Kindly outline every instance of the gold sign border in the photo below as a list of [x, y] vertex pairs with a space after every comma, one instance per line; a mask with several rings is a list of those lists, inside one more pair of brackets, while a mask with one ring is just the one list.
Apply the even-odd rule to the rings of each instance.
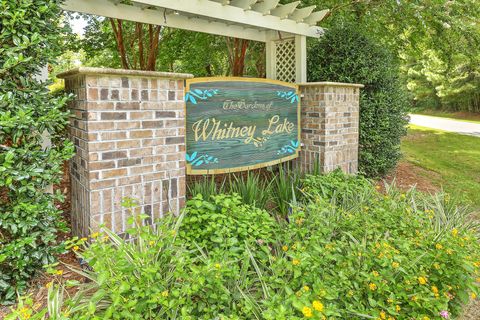
[[[186, 79], [184, 94], [190, 91], [190, 85], [194, 83], [223, 82], [256, 82], [280, 85], [293, 88], [298, 96], [299, 100], [297, 106], [297, 116], [298, 122], [297, 126], [298, 130], [298, 136], [299, 146], [294, 154], [283, 158], [267, 162], [259, 163], [254, 165], [222, 169], [197, 170], [192, 168], [191, 164], [186, 163], [186, 171], [187, 175], [209, 175], [231, 173], [243, 171], [247, 171], [271, 166], [296, 159], [299, 155], [299, 151], [301, 148], [301, 116], [300, 93], [298, 85], [277, 80], [258, 78], [230, 77], [205, 77], [201, 78]], [[185, 128], [185, 148], [187, 151], [187, 128]], [[186, 100], [184, 106], [185, 116], [185, 120], [187, 116]]]

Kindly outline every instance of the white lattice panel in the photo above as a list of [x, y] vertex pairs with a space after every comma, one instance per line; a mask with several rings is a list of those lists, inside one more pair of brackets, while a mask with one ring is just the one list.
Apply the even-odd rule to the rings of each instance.
[[295, 39], [286, 39], [286, 40], [275, 41], [275, 57], [276, 75], [276, 79], [287, 82], [294, 83], [296, 82], [296, 70], [295, 47]]

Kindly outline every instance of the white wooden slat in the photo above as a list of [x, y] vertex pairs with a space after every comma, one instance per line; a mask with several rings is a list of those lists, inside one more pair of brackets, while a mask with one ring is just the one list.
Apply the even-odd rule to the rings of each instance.
[[284, 19], [286, 19], [289, 15], [293, 13], [293, 12], [297, 7], [300, 3], [300, 1], [297, 1], [283, 5], [280, 5], [275, 8], [271, 10], [271, 14], [278, 17], [283, 20]]
[[222, 5], [226, 5], [230, 4], [230, 0], [211, 0], [213, 1], [221, 3]]
[[291, 14], [290, 14], [288, 18], [297, 22], [301, 22], [307, 17], [311, 14], [316, 7], [314, 4], [313, 6], [305, 7], [306, 8], [297, 9]]
[[176, 28], [219, 35], [266, 42], [266, 31], [234, 25], [229, 25], [220, 22], [191, 17], [186, 17], [179, 14], [170, 13], [164, 15], [163, 11], [148, 9], [143, 10], [136, 6], [121, 4], [113, 5], [107, 0], [65, 0], [61, 6], [64, 10], [96, 15], [139, 22]]
[[304, 22], [312, 26], [316, 25], [319, 22], [323, 20], [330, 11], [329, 9], [325, 9], [325, 10], [314, 12], [304, 19]]
[[241, 8], [245, 10], [250, 10], [252, 5], [256, 3], [258, 1], [256, 0], [231, 0], [230, 3], [230, 5], [235, 6]]
[[[319, 37], [323, 29], [316, 27], [312, 27], [306, 24], [296, 22], [292, 20], [284, 19], [283, 20], [276, 16], [268, 15], [264, 15], [259, 12], [248, 10], [246, 11], [240, 8], [230, 5], [224, 6], [216, 1], [204, 0], [132, 0], [137, 3], [141, 3], [186, 13], [195, 14], [213, 19], [228, 21], [232, 23], [241, 24], [262, 30], [266, 29], [285, 32], [292, 34], [297, 34], [312, 37]], [[296, 7], [294, 4], [288, 14], [292, 13]], [[87, 0], [76, 0], [82, 2]]]
[[254, 5], [252, 7], [253, 10], [258, 12], [264, 15], [270, 14], [271, 10], [275, 8], [276, 8], [279, 3], [280, 0], [264, 0], [261, 2], [257, 3]]

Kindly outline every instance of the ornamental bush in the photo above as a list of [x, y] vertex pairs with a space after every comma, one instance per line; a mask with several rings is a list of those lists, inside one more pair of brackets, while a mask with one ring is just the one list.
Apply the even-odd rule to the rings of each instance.
[[[69, 97], [64, 95], [51, 96], [46, 87], [48, 83], [35, 79], [42, 67], [52, 62], [60, 50], [59, 36], [62, 31], [59, 25], [61, 14], [57, 0], [1, 0], [0, 5], [0, 303], [14, 300], [17, 292], [23, 291], [32, 275], [44, 265], [54, 261], [54, 254], [62, 250], [56, 239], [57, 232], [65, 227], [60, 218], [61, 211], [57, 208], [55, 202], [63, 199], [61, 193], [51, 194], [46, 191], [51, 185], [60, 182], [63, 162], [72, 155], [73, 147], [63, 136], [68, 114], [63, 109]], [[47, 135], [51, 138], [51, 145], [45, 147], [43, 137]]]
[[359, 26], [349, 24], [334, 26], [326, 31], [325, 35], [318, 40], [310, 42], [308, 57], [308, 80], [312, 82], [321, 81], [330, 81], [365, 84], [365, 88], [360, 90], [360, 140], [359, 167], [362, 172], [371, 177], [382, 176], [394, 167], [401, 156], [400, 147], [400, 138], [406, 134], [405, 126], [408, 122], [407, 108], [408, 104], [406, 93], [398, 77], [398, 66], [393, 57], [387, 50], [364, 34]]
[[275, 219], [271, 217], [269, 213], [264, 210], [248, 205], [242, 203], [239, 195], [219, 195], [213, 196], [209, 199], [203, 199], [203, 196], [199, 194], [187, 202], [186, 211], [179, 234], [180, 238], [190, 249], [199, 248], [207, 252], [211, 255], [218, 254], [224, 256], [227, 254], [232, 257], [240, 257], [244, 255], [246, 245], [255, 245], [255, 243], [270, 244], [274, 243], [278, 229]]
[[[446, 195], [424, 195], [413, 190], [405, 193], [387, 186], [387, 194], [381, 194], [365, 178], [351, 177], [336, 172], [326, 176], [307, 176], [302, 185], [305, 195], [292, 210], [288, 222], [281, 220], [274, 222], [267, 218], [253, 219], [251, 236], [234, 230], [243, 226], [232, 218], [231, 224], [215, 225], [215, 215], [236, 217], [261, 214], [237, 202], [239, 197], [222, 195], [206, 200], [198, 197], [187, 203], [187, 211], [178, 218], [170, 217], [159, 221], [155, 230], [138, 222], [129, 232], [135, 240], [126, 242], [107, 229], [105, 234], [92, 234], [90, 246], [85, 246], [85, 238], [69, 244], [92, 269], [85, 273], [91, 281], [77, 285], [80, 291], [61, 306], [63, 288], [50, 285], [50, 317], [44, 309], [31, 319], [255, 319], [278, 320], [313, 319], [412, 319], [431, 320], [446, 317], [453, 318], [460, 313], [462, 304], [476, 298], [480, 276], [480, 249], [477, 225], [473, 224], [468, 210], [458, 206]], [[214, 234], [203, 235], [197, 226], [211, 226], [222, 236], [225, 245], [220, 245]], [[31, 307], [15, 310], [6, 320], [16, 320], [21, 313], [31, 313]], [[259, 236], [258, 232], [266, 232], [261, 237], [272, 241], [252, 241]], [[265, 230], [255, 231], [263, 221], [267, 223]], [[271, 230], [276, 230], [276, 239], [269, 235]], [[186, 223], [191, 223], [196, 226], [191, 230]], [[198, 235], [190, 238], [182, 233]], [[230, 231], [220, 231], [222, 226]]]

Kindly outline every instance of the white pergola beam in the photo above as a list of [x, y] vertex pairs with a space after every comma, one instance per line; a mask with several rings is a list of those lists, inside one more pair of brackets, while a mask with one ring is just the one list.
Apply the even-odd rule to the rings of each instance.
[[329, 9], [325, 9], [325, 10], [314, 12], [304, 19], [304, 22], [312, 26], [316, 25], [319, 22], [323, 20], [330, 11]]
[[[223, 5], [219, 2], [207, 0], [134, 0], [133, 2], [149, 5], [185, 13], [221, 20], [227, 21], [255, 28], [279, 31], [312, 37], [320, 37], [322, 32], [321, 28], [310, 26], [304, 23], [298, 23], [292, 20], [282, 19], [280, 17], [271, 15], [263, 15], [262, 13], [254, 11], [246, 11], [241, 8], [229, 5]], [[283, 9], [290, 15], [299, 3], [295, 1], [296, 6], [291, 4], [285, 5], [289, 10]], [[87, 0], [76, 0], [79, 2], [84, 2]], [[272, 13], [277, 10], [273, 9]]]
[[241, 8], [245, 10], [250, 10], [252, 5], [256, 3], [258, 1], [256, 0], [231, 0], [230, 3], [233, 7], [234, 6]]
[[263, 1], [252, 6], [252, 9], [264, 15], [270, 14], [271, 10], [275, 8], [276, 8], [279, 3], [280, 0], [263, 0]]
[[306, 17], [310, 16], [313, 11], [316, 7], [314, 4], [313, 6], [311, 6], [299, 9], [296, 9], [288, 18], [297, 22], [303, 22], [303, 21]]
[[230, 4], [230, 0], [212, 0], [220, 3], [223, 5], [227, 5]]
[[[136, 6], [121, 4], [113, 5], [109, 0], [66, 0], [61, 6], [64, 10], [96, 15], [151, 24], [181, 29], [239, 38], [264, 42], [266, 41], [266, 32], [261, 30], [246, 28], [235, 25], [227, 25], [226, 23], [210, 21], [203, 19], [186, 17], [181, 15], [173, 14], [163, 14], [163, 11], [148, 9], [142, 9]], [[142, 3], [151, 6], [152, 4], [146, 3]], [[174, 7], [170, 10], [176, 10]], [[220, 7], [222, 4], [217, 3]], [[243, 10], [237, 7], [238, 10]]]
[[300, 1], [296, 1], [296, 2], [289, 3], [284, 5], [280, 5], [275, 8], [276, 9], [271, 10], [271, 14], [278, 17], [283, 20], [287, 18], [290, 14], [292, 14], [300, 3]]

